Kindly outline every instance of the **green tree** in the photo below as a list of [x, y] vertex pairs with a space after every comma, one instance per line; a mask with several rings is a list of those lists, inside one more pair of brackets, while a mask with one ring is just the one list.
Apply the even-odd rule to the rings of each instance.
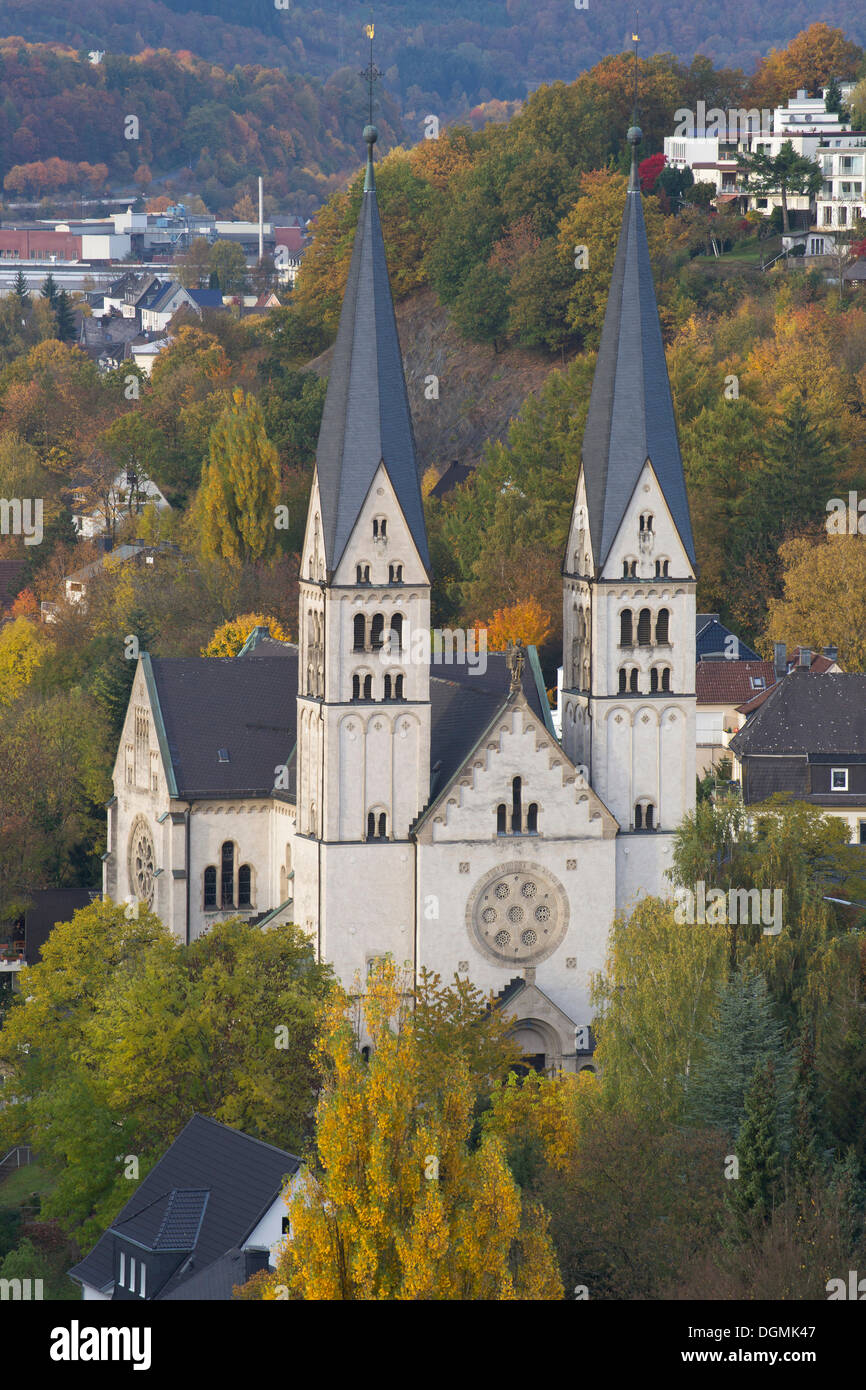
[[59, 293], [56, 281], [54, 279], [53, 275], [50, 271], [43, 281], [40, 292], [41, 296], [48, 301], [52, 308], [56, 311], [58, 297]]
[[771, 1217], [776, 1203], [781, 1195], [782, 1163], [778, 1123], [779, 1103], [775, 1066], [770, 1058], [756, 1065], [745, 1095], [744, 1116], [737, 1143], [740, 1176], [731, 1183], [730, 1202], [739, 1220], [740, 1228], [748, 1232], [755, 1222], [766, 1223]]
[[821, 189], [823, 177], [820, 169], [813, 159], [797, 154], [789, 139], [783, 143], [778, 155], [771, 155], [759, 150], [737, 156], [738, 171], [743, 187], [756, 196], [779, 195], [781, 201], [783, 230], [786, 235], [789, 231], [788, 196], [813, 196]]
[[56, 298], [55, 304], [57, 327], [57, 335], [60, 341], [67, 343], [72, 341], [76, 334], [75, 324], [70, 297], [65, 289], [60, 291]]
[[22, 308], [30, 303], [30, 291], [27, 279], [19, 265], [11, 290], [11, 293], [16, 296]]
[[778, 1112], [778, 1131], [788, 1143], [791, 1134], [793, 1091], [793, 1061], [785, 1045], [783, 1025], [777, 1020], [764, 976], [755, 973], [736, 972], [718, 990], [715, 1020], [689, 1082], [687, 1112], [690, 1122], [722, 1130], [732, 1138], [737, 1138], [745, 1114], [747, 1093], [756, 1069], [770, 1061], [773, 1065]]
[[453, 320], [463, 336], [480, 342], [491, 343], [495, 352], [507, 328], [509, 303], [506, 277], [500, 272], [487, 264], [477, 264], [470, 271], [452, 307]]
[[236, 294], [243, 290], [247, 277], [246, 261], [242, 250], [237, 243], [225, 240], [219, 240], [211, 247], [209, 264], [212, 277], [216, 276], [218, 288], [225, 294]]

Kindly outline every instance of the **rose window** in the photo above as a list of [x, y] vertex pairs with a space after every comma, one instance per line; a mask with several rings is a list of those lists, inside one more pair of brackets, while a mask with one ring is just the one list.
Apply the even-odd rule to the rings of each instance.
[[144, 817], [138, 816], [134, 822], [130, 834], [129, 844], [128, 865], [130, 891], [137, 899], [151, 906], [153, 901], [156, 866], [154, 845], [149, 825]]
[[[528, 861], [515, 861], [492, 868], [478, 880], [469, 895], [466, 910], [466, 926], [477, 947], [490, 959], [503, 966], [533, 964], [550, 956], [565, 939], [569, 921], [569, 901], [565, 889], [550, 871]], [[502, 926], [503, 914], [509, 927]]]

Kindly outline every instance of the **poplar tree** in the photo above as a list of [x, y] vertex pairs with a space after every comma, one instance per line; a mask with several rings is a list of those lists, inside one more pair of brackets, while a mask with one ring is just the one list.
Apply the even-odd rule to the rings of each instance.
[[279, 473], [277, 452], [267, 435], [261, 407], [256, 397], [236, 387], [231, 401], [219, 417], [210, 434], [208, 462], [205, 466], [199, 500], [201, 548], [204, 558], [236, 567], [269, 558], [276, 548], [275, 509], [279, 499]]

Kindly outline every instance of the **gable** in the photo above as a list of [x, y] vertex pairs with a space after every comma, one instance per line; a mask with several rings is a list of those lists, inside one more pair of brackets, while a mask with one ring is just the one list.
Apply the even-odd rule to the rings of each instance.
[[[637, 578], [652, 578], [655, 560], [668, 560], [670, 577], [695, 579], [695, 572], [652, 463], [647, 459], [622, 513], [622, 518], [610, 545], [602, 570], [602, 579], [619, 580], [623, 578], [623, 561], [637, 561]], [[642, 533], [652, 538], [644, 542], [641, 531], [641, 516], [652, 516], [652, 531]]]
[[521, 801], [525, 813], [532, 804], [538, 808], [538, 835], [543, 838], [612, 838], [618, 831], [617, 822], [521, 693], [502, 707], [450, 781], [418, 822], [417, 838], [423, 843], [486, 839], [497, 840], [497, 807], [504, 803], [510, 811], [513, 778], [521, 778]]
[[[356, 565], [370, 564], [370, 580], [374, 587], [388, 582], [389, 565], [402, 564], [403, 583], [416, 584], [428, 582], [428, 576], [385, 464], [380, 464], [357, 516], [332, 580], [335, 585], [353, 585], [357, 582]], [[385, 541], [373, 538], [373, 523], [384, 519], [387, 524]]]

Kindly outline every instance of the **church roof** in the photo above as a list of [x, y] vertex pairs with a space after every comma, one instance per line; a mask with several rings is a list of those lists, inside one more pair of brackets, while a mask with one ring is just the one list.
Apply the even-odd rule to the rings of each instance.
[[692, 566], [696, 561], [684, 475], [652, 274], [635, 152], [641, 135], [634, 127], [629, 133], [633, 154], [626, 204], [609, 293], [582, 448], [590, 535], [595, 563], [599, 571], [605, 563], [647, 459], [651, 463]]
[[158, 730], [161, 719], [167, 758], [175, 779], [173, 794], [180, 797], [267, 796], [274, 794], [275, 768], [289, 762], [296, 740], [296, 710], [298, 647], [290, 643], [273, 643], [283, 660], [273, 661], [269, 638], [238, 658], [143, 658], [155, 704]]
[[336, 570], [380, 464], [384, 464], [425, 569], [430, 567], [414, 435], [388, 273], [372, 165], [373, 132], [357, 230], [330, 373], [316, 455], [326, 562], [329, 576]]

